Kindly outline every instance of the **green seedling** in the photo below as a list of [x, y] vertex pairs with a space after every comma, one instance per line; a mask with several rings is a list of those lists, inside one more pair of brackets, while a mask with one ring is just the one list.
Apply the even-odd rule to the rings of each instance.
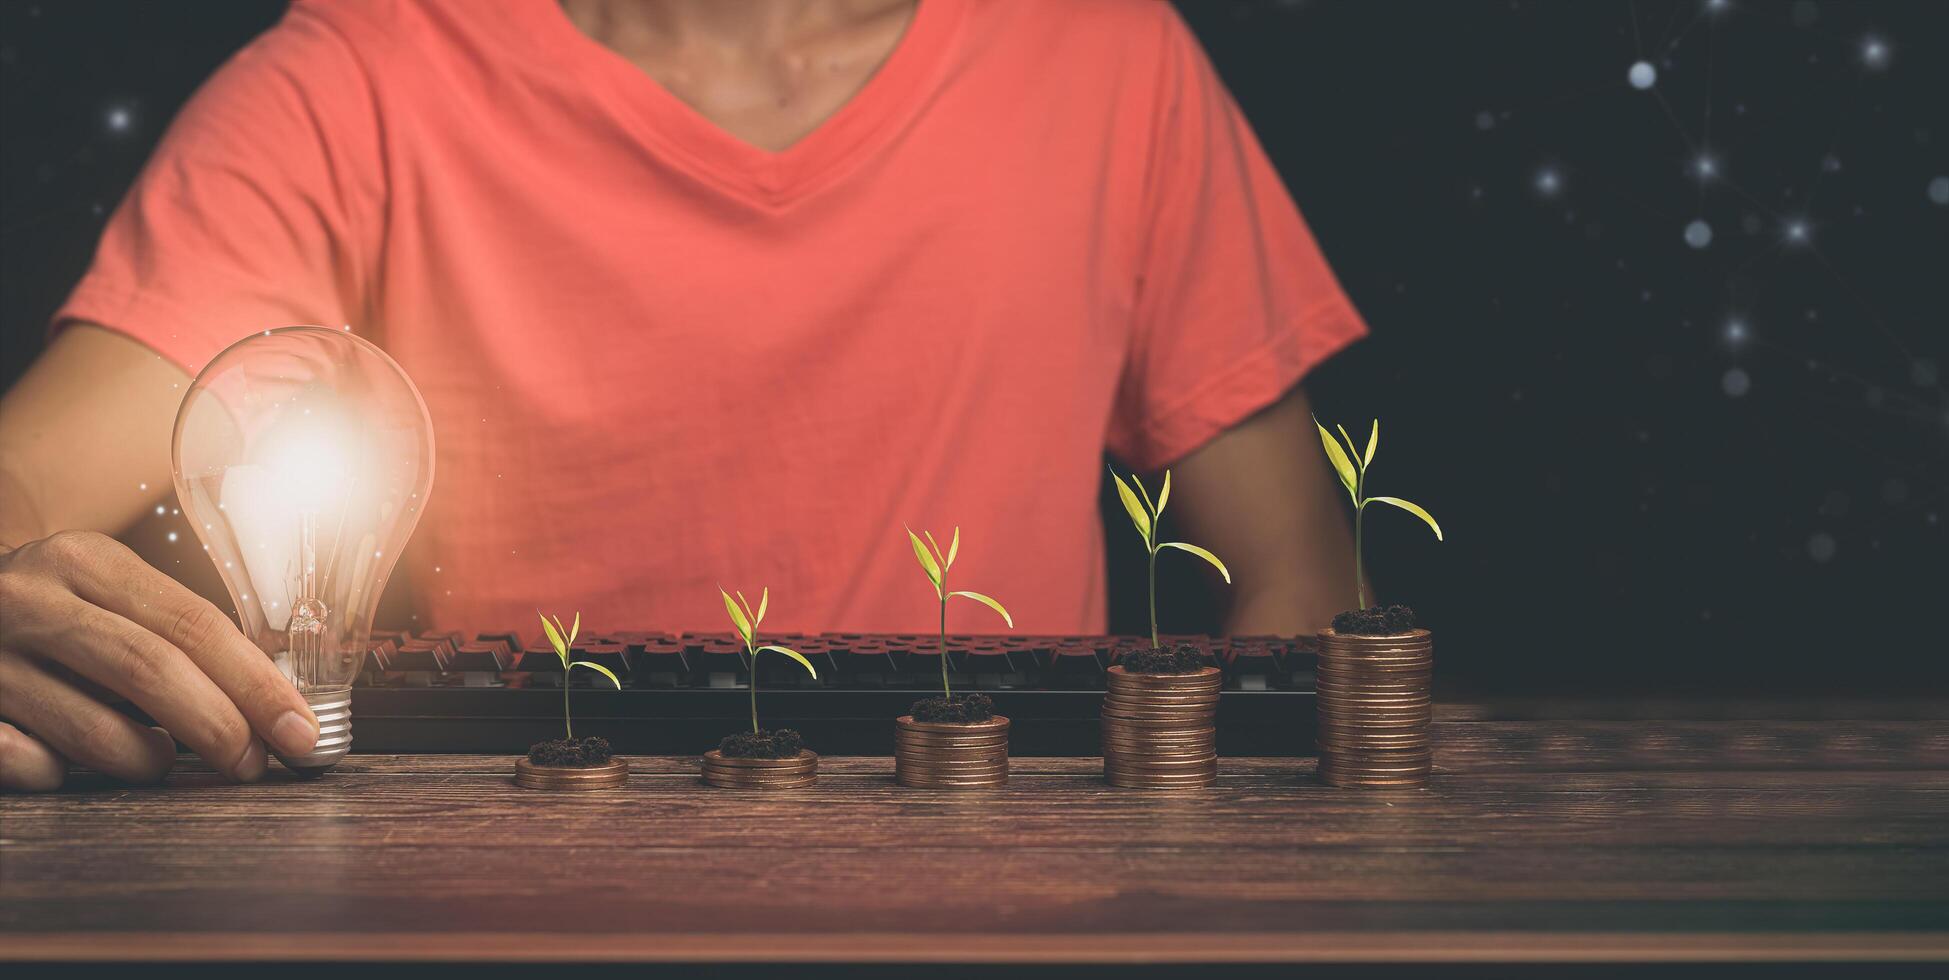
[[986, 595], [970, 591], [949, 591], [946, 585], [948, 573], [958, 554], [960, 532], [957, 525], [953, 532], [950, 544], [945, 552], [941, 551], [931, 532], [926, 532], [925, 542], [908, 527], [907, 531], [914, 554], [937, 594], [939, 604], [940, 640], [939, 654], [944, 698], [950, 696], [946, 631], [947, 599], [960, 596], [980, 603], [996, 611], [1012, 630], [1012, 616], [998, 601]]
[[557, 616], [552, 623], [549, 616], [538, 614], [548, 638], [563, 667], [563, 678], [562, 683], [564, 707], [565, 732], [568, 739], [573, 740], [572, 726], [569, 708], [569, 672], [574, 667], [583, 667], [598, 672], [608, 678], [620, 691], [620, 681], [609, 669], [590, 661], [571, 661], [571, 649], [579, 633], [579, 611], [575, 615], [573, 623], [569, 628], [563, 628]]
[[1354, 532], [1356, 559], [1356, 577], [1357, 609], [1367, 609], [1368, 604], [1364, 575], [1363, 520], [1364, 510], [1368, 503], [1381, 502], [1402, 509], [1418, 517], [1432, 529], [1438, 541], [1442, 540], [1442, 529], [1432, 516], [1419, 505], [1397, 497], [1367, 495], [1367, 472], [1374, 458], [1378, 442], [1378, 420], [1374, 420], [1369, 440], [1363, 452], [1358, 450], [1343, 426], [1336, 425], [1341, 442], [1314, 418], [1327, 455], [1338, 478], [1349, 494], [1355, 507]]
[[780, 645], [755, 645], [755, 632], [768, 610], [768, 586], [761, 594], [761, 602], [754, 612], [740, 590], [734, 599], [720, 587], [720, 592], [727, 612], [747, 649], [751, 676], [750, 687], [752, 732], [756, 734], [760, 732], [756, 697], [758, 686], [757, 656], [760, 652], [772, 651], [789, 657], [804, 667], [810, 676], [817, 678], [816, 670], [811, 662], [797, 651]]
[[1144, 541], [1149, 557], [1149, 601], [1151, 632], [1153, 648], [1160, 647], [1157, 616], [1155, 571], [1158, 552], [1166, 548], [1182, 550], [1201, 557], [1217, 569], [1228, 585], [1231, 581], [1228, 569], [1216, 555], [1201, 547], [1181, 542], [1157, 542], [1159, 520], [1167, 504], [1171, 488], [1170, 470], [1165, 471], [1159, 495], [1154, 505], [1140, 480], [1133, 473], [1128, 483], [1112, 469], [1111, 473], [1124, 508]]

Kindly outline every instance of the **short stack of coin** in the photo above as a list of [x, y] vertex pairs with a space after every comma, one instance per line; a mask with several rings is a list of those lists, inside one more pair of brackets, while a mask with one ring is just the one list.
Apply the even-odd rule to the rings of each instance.
[[597, 766], [580, 767], [539, 766], [524, 757], [516, 760], [514, 783], [524, 788], [563, 791], [577, 791], [603, 789], [622, 785], [628, 777], [628, 766], [622, 759], [616, 758]]
[[1101, 712], [1101, 733], [1106, 779], [1113, 786], [1136, 788], [1195, 788], [1213, 784], [1217, 776], [1216, 713], [1222, 682], [1222, 671], [1211, 666], [1194, 673], [1176, 674], [1133, 673], [1114, 665], [1107, 673], [1107, 689]]
[[1389, 788], [1423, 785], [1432, 770], [1431, 720], [1432, 636], [1427, 629], [1377, 636], [1341, 634], [1330, 629], [1320, 633], [1316, 680], [1320, 778], [1333, 786]]
[[897, 719], [895, 737], [895, 776], [901, 786], [948, 789], [999, 787], [1008, 779], [1009, 719], [998, 715], [987, 721], [968, 723], [917, 722], [909, 715]]
[[754, 789], [785, 789], [809, 787], [817, 781], [818, 754], [803, 749], [795, 756], [786, 758], [726, 757], [714, 748], [703, 755], [702, 776], [706, 784], [719, 787]]

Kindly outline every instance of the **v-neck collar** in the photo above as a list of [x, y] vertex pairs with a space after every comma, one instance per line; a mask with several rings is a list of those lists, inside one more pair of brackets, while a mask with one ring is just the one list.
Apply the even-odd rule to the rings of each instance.
[[734, 136], [664, 87], [634, 62], [583, 33], [554, 0], [533, 0], [521, 6], [535, 28], [531, 35], [587, 85], [589, 97], [607, 106], [678, 167], [723, 192], [764, 207], [782, 207], [837, 180], [899, 132], [925, 102], [944, 72], [946, 51], [962, 21], [963, 0], [921, 0], [892, 52], [850, 99], [809, 133], [784, 150], [771, 151]]

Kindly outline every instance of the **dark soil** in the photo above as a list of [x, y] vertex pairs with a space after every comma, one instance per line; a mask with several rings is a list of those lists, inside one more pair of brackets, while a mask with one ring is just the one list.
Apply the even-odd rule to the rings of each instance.
[[1141, 648], [1124, 651], [1118, 659], [1118, 663], [1127, 673], [1154, 674], [1179, 674], [1194, 673], [1211, 664], [1208, 657], [1193, 644], [1181, 644], [1173, 648]]
[[725, 758], [752, 758], [783, 759], [797, 756], [804, 747], [802, 736], [793, 729], [781, 729], [775, 730], [747, 731], [722, 738], [718, 750]]
[[1333, 617], [1332, 626], [1337, 633], [1355, 635], [1387, 635], [1404, 633], [1416, 628], [1416, 619], [1413, 610], [1406, 605], [1391, 605], [1343, 612]]
[[605, 738], [592, 736], [578, 739], [557, 739], [536, 743], [529, 749], [528, 758], [531, 763], [542, 766], [583, 768], [604, 765], [612, 759], [612, 748]]
[[992, 699], [984, 694], [967, 694], [953, 697], [935, 697], [914, 702], [909, 712], [915, 721], [933, 723], [959, 723], [968, 724], [986, 722], [995, 717]]

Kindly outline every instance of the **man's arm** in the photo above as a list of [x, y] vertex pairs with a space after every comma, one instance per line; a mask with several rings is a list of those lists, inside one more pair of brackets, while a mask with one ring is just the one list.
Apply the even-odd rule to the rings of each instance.
[[1277, 403], [1221, 434], [1174, 466], [1171, 514], [1183, 525], [1183, 537], [1218, 554], [1232, 572], [1235, 590], [1224, 628], [1234, 635], [1305, 635], [1327, 626], [1333, 615], [1354, 605], [1355, 593], [1351, 535], [1338, 488], [1325, 465], [1305, 394], [1297, 387]]
[[[174, 763], [174, 736], [234, 779], [255, 779], [266, 769], [264, 738], [286, 753], [302, 754], [316, 742], [316, 721], [298, 692], [216, 607], [149, 566], [103, 532], [120, 530], [163, 493], [170, 481], [169, 446], [174, 415], [189, 381], [180, 369], [127, 337], [79, 325], [63, 332], [14, 388], [0, 398], [0, 624], [0, 789], [44, 789], [59, 785], [69, 760], [121, 778], [142, 781], [157, 779]], [[104, 691], [129, 699], [163, 725], [168, 734], [147, 728], [103, 703]]]

